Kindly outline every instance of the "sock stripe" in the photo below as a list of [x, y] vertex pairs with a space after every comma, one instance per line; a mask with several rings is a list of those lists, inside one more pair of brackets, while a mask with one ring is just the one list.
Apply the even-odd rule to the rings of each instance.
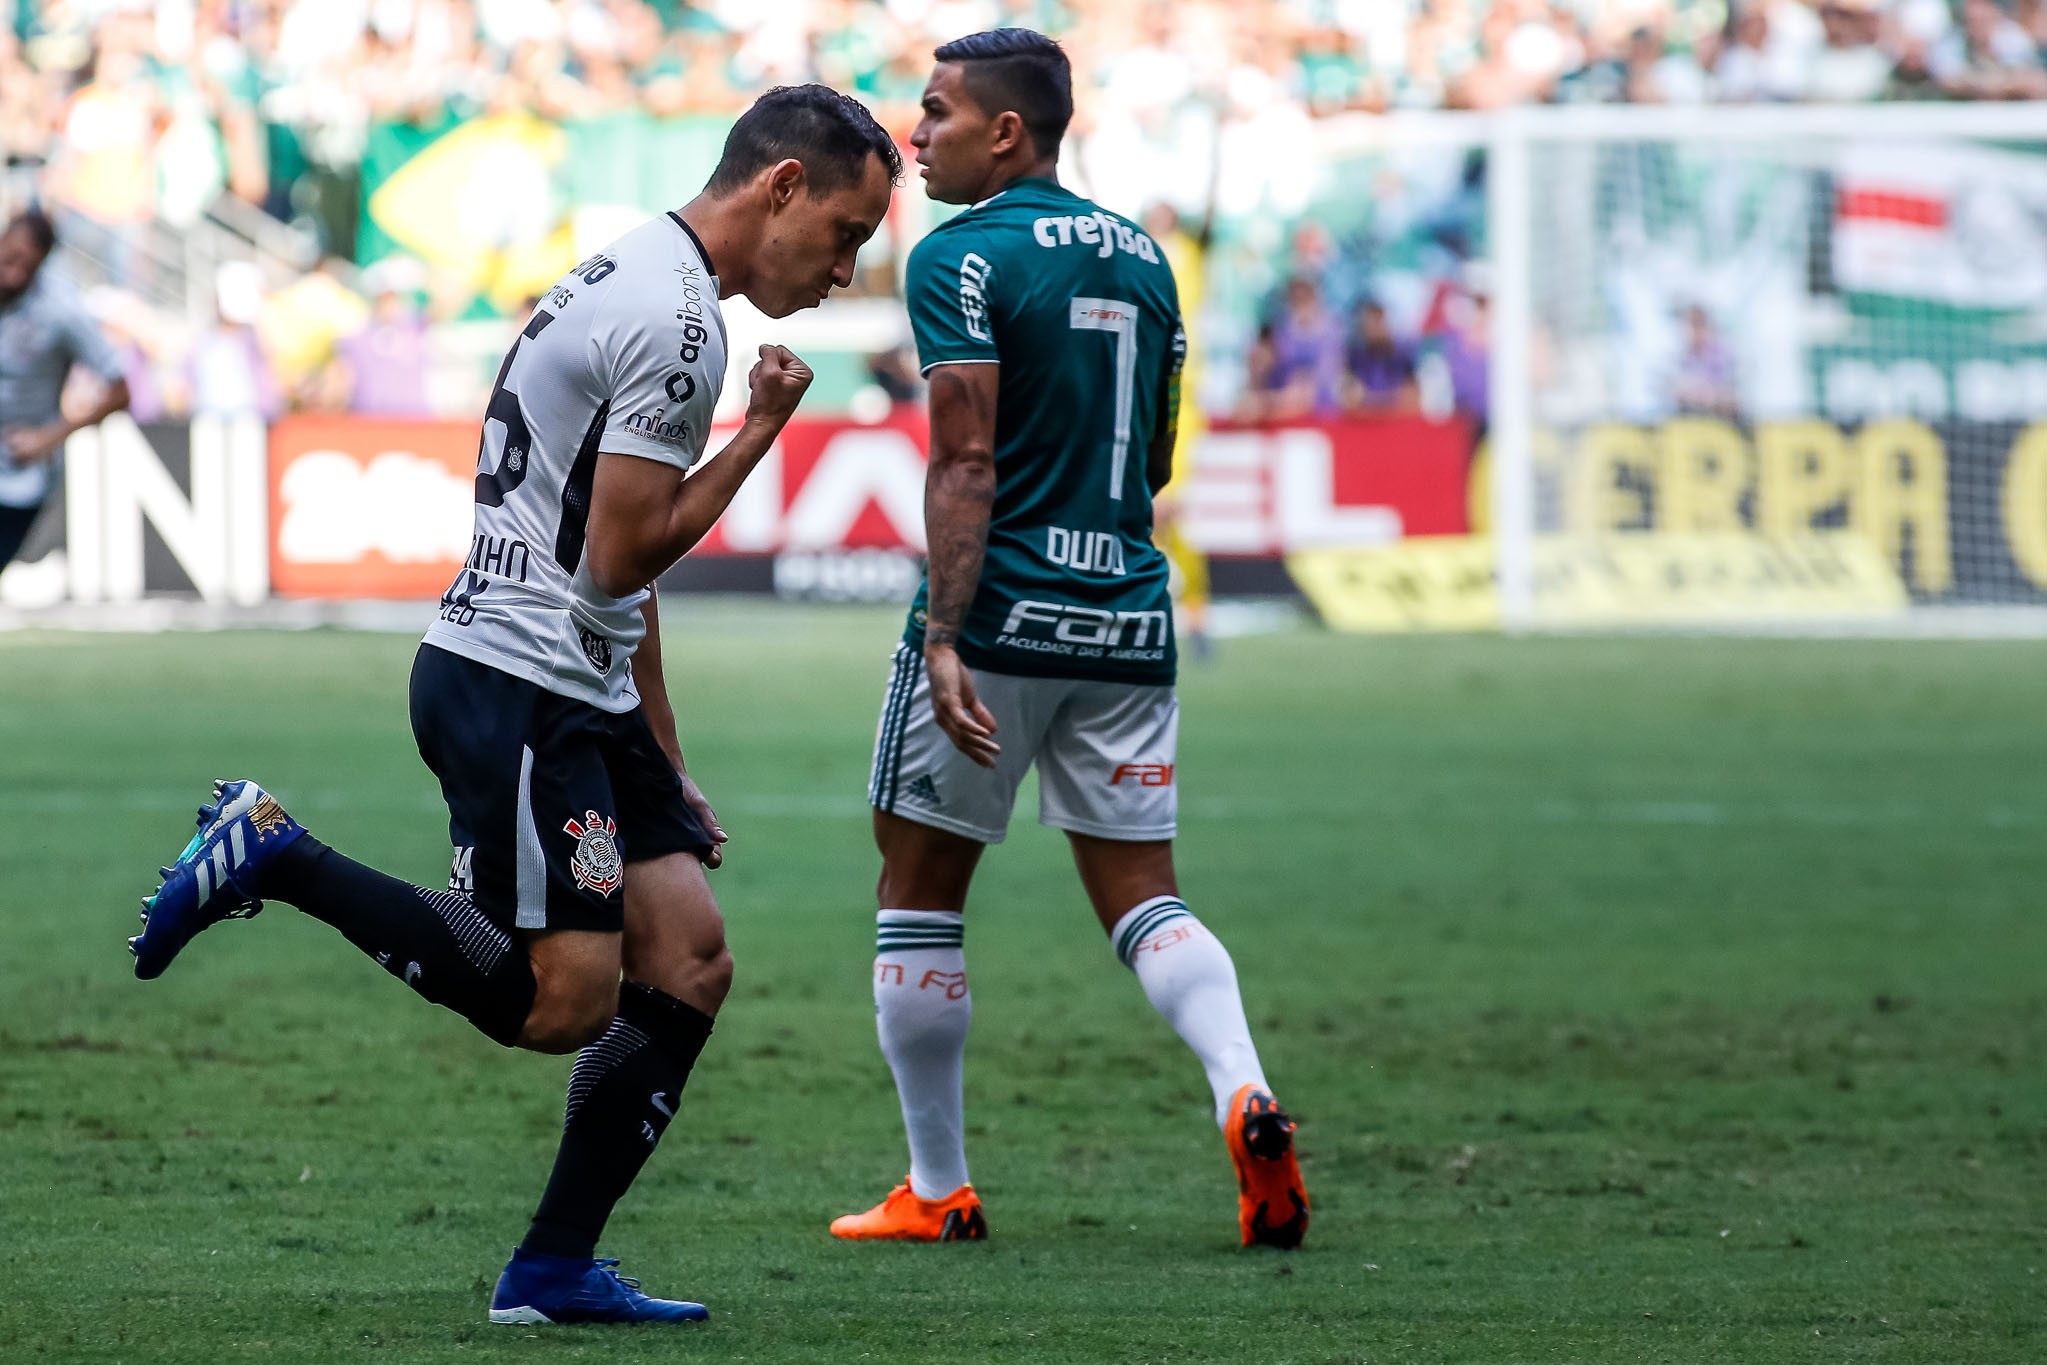
[[465, 893], [416, 888], [416, 893], [432, 907], [453, 935], [464, 958], [481, 973], [490, 974], [511, 948], [511, 938], [475, 908], [472, 897]]
[[946, 940], [897, 939], [886, 937], [877, 938], [876, 949], [877, 954], [908, 951], [932, 951], [957, 950], [963, 948], [963, 941], [958, 938]]
[[963, 947], [964, 921], [961, 914], [935, 911], [885, 910], [877, 913], [877, 954], [893, 951], [958, 949]]
[[647, 1034], [622, 1019], [615, 1018], [608, 1030], [597, 1041], [581, 1051], [573, 1068], [565, 1107], [564, 1126], [571, 1122], [597, 1086], [625, 1060], [651, 1044]]
[[1193, 918], [1184, 903], [1175, 899], [1165, 899], [1154, 903], [1148, 908], [1134, 914], [1116, 940], [1115, 951], [1118, 958], [1126, 967], [1132, 966], [1135, 953], [1145, 940], [1160, 927], [1177, 918]]

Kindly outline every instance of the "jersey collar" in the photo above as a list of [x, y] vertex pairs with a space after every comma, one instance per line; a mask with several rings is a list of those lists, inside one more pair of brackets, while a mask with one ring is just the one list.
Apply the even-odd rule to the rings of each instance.
[[710, 255], [699, 237], [677, 211], [670, 210], [667, 215], [689, 238], [704, 264], [707, 274], [715, 280], [718, 276], [718, 272]]
[[1018, 190], [1034, 189], [1041, 192], [1068, 193], [1057, 181], [1043, 177], [1019, 177], [1012, 181], [994, 194], [970, 206], [965, 212], [976, 211]]

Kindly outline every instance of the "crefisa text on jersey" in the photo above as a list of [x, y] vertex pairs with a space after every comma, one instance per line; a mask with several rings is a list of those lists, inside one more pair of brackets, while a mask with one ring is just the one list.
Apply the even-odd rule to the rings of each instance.
[[1039, 245], [1049, 248], [1078, 244], [1096, 247], [1100, 257], [1107, 258], [1118, 250], [1135, 255], [1148, 263], [1156, 263], [1161, 259], [1156, 244], [1147, 234], [1124, 223], [1103, 211], [1091, 215], [1039, 217], [1033, 224], [1034, 236]]

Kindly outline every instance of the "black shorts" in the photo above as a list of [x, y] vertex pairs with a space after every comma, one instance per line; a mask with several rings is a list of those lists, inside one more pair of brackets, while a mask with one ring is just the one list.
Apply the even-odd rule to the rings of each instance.
[[678, 775], [656, 742], [640, 708], [617, 715], [554, 693], [493, 667], [423, 644], [415, 659], [410, 688], [411, 719], [420, 754], [441, 783], [455, 852], [449, 887], [473, 893], [476, 905], [507, 931], [564, 929], [622, 932], [626, 865], [678, 852], [706, 856], [714, 839], [684, 800]]
[[41, 509], [41, 503], [27, 508], [0, 505], [0, 569], [4, 569], [22, 549]]

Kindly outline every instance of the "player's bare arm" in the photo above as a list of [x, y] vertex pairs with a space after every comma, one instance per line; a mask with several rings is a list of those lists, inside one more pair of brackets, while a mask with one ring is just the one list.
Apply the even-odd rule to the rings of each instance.
[[925, 496], [929, 585], [924, 649], [936, 721], [957, 748], [983, 767], [992, 767], [999, 752], [994, 715], [977, 698], [970, 673], [956, 653], [961, 627], [980, 579], [995, 491], [994, 437], [1000, 367], [993, 363], [942, 365], [930, 373], [930, 457]]
[[44, 463], [54, 458], [70, 435], [77, 431], [95, 426], [113, 414], [126, 409], [130, 403], [130, 392], [125, 379], [117, 378], [105, 384], [89, 407], [74, 418], [69, 416], [43, 426], [15, 428], [0, 432], [0, 443], [4, 443], [15, 461], [22, 464]]
[[666, 688], [656, 590], [649, 584], [649, 595], [641, 607], [646, 631], [633, 660], [633, 676], [650, 730], [682, 781], [684, 799], [716, 840], [702, 860], [707, 869], [722, 865], [724, 843], [729, 839], [714, 811], [685, 767], [674, 711]]
[[774, 442], [812, 380], [812, 371], [786, 347], [765, 345], [749, 377], [750, 397], [746, 417], [738, 434], [696, 474], [687, 478], [673, 466], [628, 455], [600, 454], [593, 486], [588, 559], [592, 578], [602, 590], [618, 598], [645, 587], [703, 539]]

